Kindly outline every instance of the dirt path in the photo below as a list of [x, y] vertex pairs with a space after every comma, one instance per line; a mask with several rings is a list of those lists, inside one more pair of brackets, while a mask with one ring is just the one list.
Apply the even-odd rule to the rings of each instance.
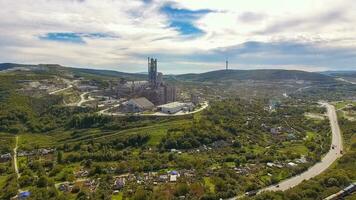
[[20, 174], [18, 170], [17, 160], [17, 156], [18, 142], [18, 136], [16, 136], [16, 140], [15, 147], [13, 150], [14, 155], [13, 156], [14, 168], [17, 175], [17, 178], [20, 178]]
[[73, 87], [73, 85], [69, 85], [68, 87], [54, 91], [49, 93], [51, 95], [64, 91]]
[[81, 100], [77, 103], [77, 106], [82, 106], [82, 104], [89, 101], [94, 100], [94, 99], [89, 96], [88, 99], [85, 99], [85, 95], [89, 94], [89, 92], [84, 92], [86, 93], [82, 93], [80, 96]]

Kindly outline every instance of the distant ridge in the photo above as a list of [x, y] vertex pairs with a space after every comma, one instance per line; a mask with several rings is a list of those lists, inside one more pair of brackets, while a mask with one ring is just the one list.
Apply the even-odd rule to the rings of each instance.
[[115, 77], [119, 77], [141, 79], [146, 78], [146, 75], [142, 74], [130, 73], [120, 72], [112, 70], [91, 69], [83, 68], [79, 68], [67, 67], [56, 64], [41, 64], [35, 65], [27, 64], [5, 63], [0, 63], [0, 71], [5, 70], [7, 70], [19, 68], [19, 70], [24, 69], [36, 71], [34, 70], [44, 70], [51, 74], [61, 73], [70, 73], [77, 76], [91, 75], [96, 76]]
[[[267, 81], [292, 80], [299, 80], [319, 82], [324, 81], [334, 81], [334, 77], [326, 74], [294, 70], [268, 69], [258, 69], [256, 70], [224, 70], [212, 71], [204, 73], [197, 74], [167, 75], [165, 75], [170, 77], [173, 76], [177, 79], [183, 81], [208, 82], [236, 81], [237, 80], [254, 80]], [[47, 71], [46, 73], [56, 74], [57, 73], [70, 73], [77, 76], [84, 76], [88, 75], [95, 76], [111, 77], [114, 78], [121, 77], [131, 79], [138, 79], [143, 80], [147, 78], [147, 73], [142, 72], [138, 73], [128, 73], [111, 70], [92, 69], [80, 68], [65, 67], [57, 64], [44, 64], [32, 65], [9, 63], [0, 63], [0, 70], [7, 70], [15, 68], [25, 68], [31, 70], [43, 70]]]
[[269, 69], [260, 69], [256, 70], [221, 70], [208, 72], [200, 74], [187, 74], [175, 76], [181, 80], [191, 81], [206, 82], [217, 82], [233, 80], [266, 80], [270, 81], [277, 80], [275, 81], [282, 80], [288, 80], [292, 79], [294, 80], [315, 81], [333, 81], [333, 78], [326, 75], [321, 74], [312, 72], [301, 71], [297, 70], [291, 70]]
[[320, 73], [325, 75], [337, 77], [341, 76], [346, 77], [356, 77], [356, 70], [352, 71], [353, 70], [349, 70], [345, 71], [328, 71], [320, 72]]

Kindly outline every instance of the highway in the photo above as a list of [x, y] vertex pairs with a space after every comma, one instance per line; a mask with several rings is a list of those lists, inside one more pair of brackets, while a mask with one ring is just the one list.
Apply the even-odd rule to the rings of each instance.
[[[285, 180], [275, 185], [270, 186], [262, 189], [257, 192], [257, 194], [266, 191], [284, 191], [294, 187], [301, 183], [302, 181], [310, 179], [320, 174], [328, 168], [335, 161], [342, 156], [341, 152], [343, 149], [342, 137], [340, 129], [338, 124], [336, 112], [334, 106], [324, 102], [320, 104], [327, 108], [327, 115], [328, 115], [332, 132], [332, 140], [331, 144], [336, 148], [330, 148], [329, 152], [323, 157], [321, 161], [317, 163], [306, 171], [301, 174], [295, 176]], [[235, 197], [228, 200], [233, 200], [238, 199], [243, 197], [244, 195]]]
[[352, 84], [356, 84], [356, 82], [350, 81], [343, 78], [337, 78], [335, 79], [341, 81]]

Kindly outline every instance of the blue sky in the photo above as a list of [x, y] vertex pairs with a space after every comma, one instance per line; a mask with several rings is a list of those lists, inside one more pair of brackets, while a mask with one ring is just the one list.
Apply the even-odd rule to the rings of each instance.
[[159, 61], [159, 69], [165, 73], [179, 73], [202, 72], [224, 68], [225, 59], [229, 58], [230, 67], [236, 69], [297, 69], [311, 71], [336, 70], [356, 70], [356, 11], [356, 2], [352, 0], [272, 0], [266, 1], [252, 0], [248, 1], [240, 0], [122, 0], [66, 0], [58, 1], [36, 0], [19, 0], [15, 1], [1, 1], [0, 22], [0, 62], [33, 63], [56, 63], [68, 66], [107, 69], [130, 72], [141, 72], [146, 70], [146, 57], [157, 57]]
[[174, 28], [181, 35], [189, 37], [198, 37], [204, 34], [205, 32], [198, 27], [198, 26], [194, 24], [197, 20], [201, 18], [205, 15], [210, 13], [214, 11], [207, 9], [192, 10], [176, 7], [173, 5], [169, 3], [168, 3], [160, 8], [160, 12], [161, 12], [167, 16], [169, 22], [168, 27]]

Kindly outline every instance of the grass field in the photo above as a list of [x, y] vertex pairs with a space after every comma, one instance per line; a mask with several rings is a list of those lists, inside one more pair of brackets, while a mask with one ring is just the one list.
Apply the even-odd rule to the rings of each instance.
[[288, 142], [286, 142], [284, 143], [285, 147], [280, 149], [279, 152], [284, 153], [282, 154], [291, 153], [297, 153], [302, 155], [306, 155], [308, 154], [308, 150], [306, 146], [304, 144], [300, 143], [295, 143], [295, 144]]
[[123, 194], [124, 193], [120, 192], [116, 195], [112, 195], [112, 200], [123, 200]]
[[340, 102], [334, 103], [336, 109], [341, 109], [345, 107], [345, 106], [349, 104], [354, 104], [352, 105], [356, 106], [356, 102], [352, 101], [344, 101]]
[[55, 144], [56, 138], [53, 137], [48, 135], [40, 134], [21, 134], [20, 133], [18, 142], [19, 148], [20, 149], [30, 150], [36, 148], [50, 147], [51, 146]]
[[69, 136], [67, 132], [65, 136], [59, 132], [54, 135], [61, 134], [62, 138], [59, 143], [69, 143], [81, 141], [81, 142], [90, 140], [94, 139], [97, 141], [120, 138], [120, 137], [135, 134], [146, 134], [150, 135], [150, 139], [148, 142], [149, 145], [157, 145], [166, 133], [168, 129], [176, 127], [180, 127], [187, 124], [192, 123], [188, 120], [175, 120], [177, 121], [172, 121], [155, 124], [149, 126], [134, 128], [129, 129], [120, 131], [106, 131], [104, 132], [97, 129], [83, 130], [85, 134], [81, 134], [80, 137], [72, 138], [66, 136]]
[[7, 176], [0, 176], [0, 188], [3, 188], [6, 183]]
[[3, 153], [10, 153], [14, 147], [15, 145], [15, 137], [12, 135], [8, 134], [0, 133], [0, 151], [1, 155]]
[[215, 193], [215, 186], [212, 181], [210, 177], [205, 177], [203, 178], [205, 186], [209, 188], [209, 190], [211, 193]]
[[[77, 130], [76, 131], [75, 135], [73, 135], [73, 131], [63, 130], [58, 130], [52, 133], [46, 134], [19, 134], [19, 144], [19, 150], [30, 150], [40, 148], [52, 147], [58, 145], [68, 143], [66, 144], [72, 143], [89, 141], [92, 140], [101, 141], [109, 139], [114, 139], [122, 137], [129, 135], [138, 134], [148, 134], [150, 138], [147, 145], [153, 146], [158, 145], [163, 137], [166, 135], [168, 129], [175, 128], [187, 125], [193, 122], [189, 121], [191, 120], [183, 119], [159, 123], [143, 127], [133, 128], [120, 131], [105, 130], [101, 130], [97, 128]], [[13, 147], [15, 142], [13, 135], [0, 134], [0, 143], [5, 144], [6, 139], [10, 151]], [[0, 149], [4, 148], [3, 144]], [[11, 138], [11, 142], [7, 141]]]
[[311, 131], [308, 131], [306, 136], [306, 140], [313, 140], [315, 137], [316, 133]]

